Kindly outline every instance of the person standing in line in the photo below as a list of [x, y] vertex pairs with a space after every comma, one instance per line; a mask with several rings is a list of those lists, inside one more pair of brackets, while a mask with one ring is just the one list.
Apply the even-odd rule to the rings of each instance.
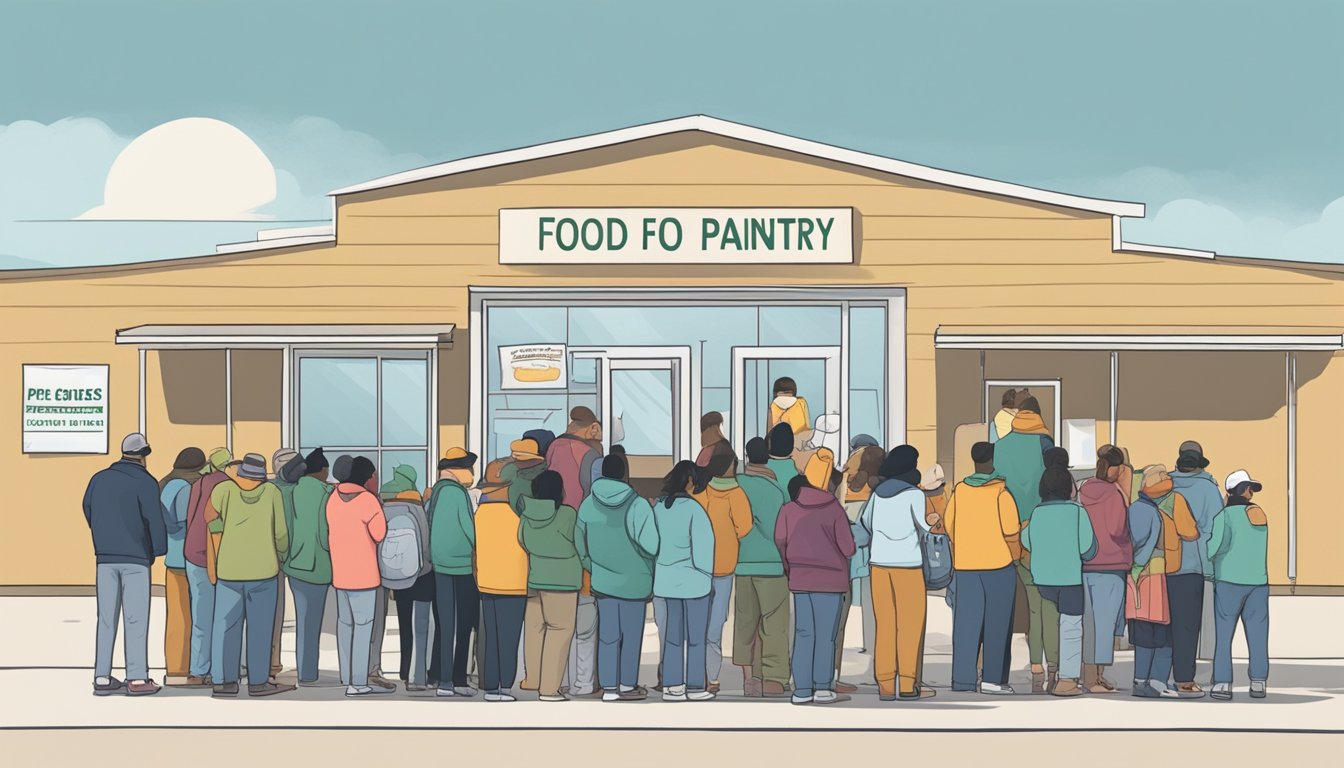
[[851, 576], [860, 599], [862, 616], [863, 650], [872, 656], [875, 639], [875, 620], [872, 597], [872, 585], [868, 560], [870, 543], [858, 522], [860, 513], [871, 495], [872, 488], [880, 482], [879, 471], [886, 454], [874, 438], [865, 434], [860, 434], [851, 439], [851, 453], [842, 471], [841, 498], [857, 544], [856, 554], [851, 558]]
[[472, 471], [478, 456], [461, 448], [455, 447], [448, 450], [438, 464], [440, 478], [432, 488], [426, 510], [430, 528], [430, 544], [435, 583], [434, 593], [440, 619], [436, 629], [442, 665], [452, 662], [451, 679], [448, 670], [441, 670], [436, 696], [444, 697], [472, 697], [477, 692], [468, 685], [468, 668], [470, 657], [470, 635], [477, 627], [480, 614], [480, 596], [473, 573], [475, 538], [474, 510], [469, 489], [473, 482]]
[[296, 652], [298, 685], [306, 687], [318, 685], [321, 631], [326, 600], [332, 579], [332, 570], [326, 509], [333, 487], [327, 483], [329, 465], [322, 448], [318, 447], [301, 460], [303, 474], [292, 489], [292, 507], [287, 507], [290, 545], [282, 567], [294, 598], [295, 608]]
[[835, 693], [835, 641], [841, 616], [842, 595], [850, 588], [849, 559], [857, 549], [843, 508], [833, 494], [810, 486], [805, 476], [790, 479], [790, 503], [784, 505], [779, 514], [774, 535], [793, 600], [796, 618], [792, 670], [796, 688], [790, 701], [794, 704], [828, 704], [846, 701], [849, 696]]
[[654, 560], [659, 548], [658, 532], [651, 505], [628, 484], [628, 464], [625, 456], [614, 452], [603, 460], [601, 478], [594, 482], [591, 493], [578, 510], [575, 540], [577, 550], [586, 571], [592, 574], [592, 590], [597, 601], [599, 641], [598, 673], [604, 702], [635, 701], [647, 699], [647, 690], [638, 685], [638, 677], [646, 606], [652, 594]]
[[366, 487], [377, 477], [373, 461], [361, 456], [352, 458], [342, 455], [333, 466], [333, 475], [338, 484], [328, 499], [326, 511], [332, 571], [332, 586], [336, 589], [338, 617], [337, 649], [342, 683], [346, 685], [345, 696], [352, 697], [390, 693], [395, 689], [371, 685], [369, 677], [370, 658], [374, 645], [373, 630], [378, 591], [381, 587], [377, 546], [387, 535], [386, 519], [376, 494]]
[[555, 438], [545, 453], [547, 468], [558, 473], [564, 483], [565, 493], [563, 504], [573, 509], [577, 509], [589, 492], [594, 475], [593, 466], [602, 460], [602, 425], [590, 408], [578, 405], [570, 410], [570, 421], [565, 433]]
[[787, 498], [789, 480], [800, 473], [797, 466], [792, 457], [794, 452], [795, 443], [793, 430], [788, 423], [780, 423], [771, 428], [767, 438], [768, 458], [767, 467], [775, 476], [775, 481], [783, 495]]
[[660, 629], [662, 652], [662, 700], [668, 702], [705, 701], [714, 699], [716, 695], [708, 690], [706, 646], [715, 555], [714, 529], [707, 512], [693, 497], [704, 490], [701, 472], [693, 462], [684, 460], [677, 463], [664, 479], [661, 497], [654, 506], [659, 542], [654, 572], [653, 595], [663, 601], [663, 623]]
[[530, 495], [532, 482], [548, 467], [536, 439], [526, 437], [511, 442], [511, 462], [503, 466], [500, 471], [500, 480], [508, 486], [508, 503], [516, 510], [520, 509], [519, 504], [523, 496]]
[[1125, 491], [1119, 486], [1124, 460], [1122, 450], [1106, 444], [1097, 453], [1096, 474], [1081, 485], [1078, 498], [1087, 513], [1098, 547], [1094, 557], [1083, 564], [1084, 609], [1083, 666], [1082, 685], [1088, 693], [1108, 694], [1117, 692], [1116, 685], [1105, 677], [1105, 669], [1114, 663], [1115, 638], [1123, 635], [1125, 623], [1125, 601], [1126, 579], [1133, 562], [1133, 548], [1128, 529], [1128, 503]]
[[225, 469], [232, 461], [232, 453], [223, 447], [210, 451], [206, 464], [200, 471], [200, 476], [190, 488], [183, 551], [190, 595], [192, 624], [191, 628], [189, 682], [194, 686], [213, 687], [211, 651], [215, 600], [215, 586], [207, 556], [210, 538], [207, 517], [215, 514], [207, 510], [211, 494], [217, 485], [230, 479]]
[[[292, 531], [293, 511], [293, 492], [304, 471], [303, 458], [296, 450], [282, 447], [273, 453], [271, 462], [272, 474], [270, 481], [280, 492], [287, 529]], [[281, 662], [281, 647], [284, 619], [286, 611], [286, 579], [278, 575], [276, 609], [271, 641], [270, 678], [274, 680], [284, 668]], [[287, 553], [281, 553], [281, 568], [287, 556]]]
[[[995, 445], [995, 467], [1005, 481], [1016, 502], [1023, 527], [1027, 527], [1032, 511], [1040, 504], [1039, 483], [1045, 469], [1044, 454], [1055, 445], [1040, 415], [1040, 405], [1033, 396], [1019, 401], [1018, 410], [1012, 421], [1012, 432], [1002, 436]], [[1058, 665], [1059, 640], [1058, 633], [1058, 612], [1053, 604], [1043, 600], [1032, 578], [1028, 559], [1017, 563], [1017, 571], [1027, 597], [1029, 620], [1027, 637], [1031, 666], [1032, 694], [1043, 694], [1054, 686]]]
[[509, 504], [507, 485], [486, 485], [474, 518], [475, 533], [474, 548], [475, 577], [481, 600], [482, 630], [478, 636], [485, 646], [480, 681], [486, 702], [516, 702], [511, 689], [517, 680], [519, 647], [527, 601], [528, 557], [519, 542], [520, 513]]
[[986, 441], [973, 444], [970, 455], [976, 470], [956, 486], [945, 508], [943, 522], [952, 545], [956, 599], [953, 604], [953, 640], [952, 691], [977, 691], [990, 695], [1012, 695], [1014, 691], [1008, 682], [1011, 663], [1011, 632], [1017, 578], [1013, 563], [1019, 558], [1020, 521], [1015, 502], [994, 466], [995, 445]]
[[[990, 421], [988, 441], [992, 444], [1012, 431], [1012, 421], [1017, 413], [1017, 403], [1020, 397], [1017, 390], [1010, 388], [1004, 392], [1001, 398], [1001, 408]], [[1022, 399], [1025, 399], [1026, 390], [1022, 390]]]
[[1150, 698], [1176, 698], [1180, 695], [1167, 685], [1171, 672], [1172, 652], [1171, 613], [1166, 583], [1169, 575], [1179, 570], [1182, 550], [1181, 541], [1197, 538], [1198, 532], [1189, 509], [1182, 498], [1172, 492], [1172, 480], [1163, 465], [1151, 465], [1142, 472], [1142, 488], [1139, 499], [1130, 506], [1129, 527], [1133, 549], [1134, 564], [1131, 569], [1127, 607], [1131, 642], [1135, 647], [1135, 669], [1134, 696]]
[[767, 428], [771, 430], [780, 423], [790, 426], [791, 435], [805, 441], [810, 435], [812, 424], [806, 399], [798, 396], [797, 386], [794, 380], [788, 377], [779, 377], [772, 387], [773, 398], [768, 408], [767, 421]]
[[[145, 468], [145, 459], [152, 451], [143, 434], [133, 433], [122, 439], [120, 459], [91, 478], [82, 501], [83, 513], [90, 530], [96, 561], [97, 636], [93, 689], [94, 696], [125, 694], [133, 696], [154, 695], [162, 689], [148, 674], [148, 631], [150, 620], [150, 567], [155, 559], [166, 554], [168, 546], [164, 509], [157, 484]], [[119, 617], [124, 625], [125, 683], [110, 675]]]
[[697, 466], [708, 467], [710, 459], [716, 445], [728, 442], [722, 431], [724, 420], [722, 413], [714, 410], [703, 415], [700, 420], [701, 448], [696, 460]]
[[1254, 495], [1262, 490], [1262, 484], [1252, 479], [1245, 470], [1237, 470], [1228, 476], [1225, 483], [1228, 493], [1227, 504], [1216, 517], [1208, 549], [1215, 573], [1214, 600], [1216, 623], [1216, 644], [1211, 698], [1229, 701], [1232, 697], [1233, 668], [1231, 656], [1231, 645], [1237, 622], [1241, 623], [1248, 650], [1249, 693], [1252, 698], [1263, 699], [1267, 696], [1269, 615], [1267, 563], [1268, 521], [1265, 511], [1253, 502]]
[[908, 444], [893, 448], [885, 459], [879, 473], [884, 479], [874, 490], [860, 516], [860, 523], [871, 545], [870, 562], [876, 624], [874, 664], [880, 699], [884, 701], [920, 699], [934, 696], [936, 691], [918, 684], [919, 660], [922, 654], [927, 607], [926, 588], [924, 581], [922, 539], [930, 530], [925, 515], [925, 497], [919, 489], [918, 451]]
[[749, 499], [736, 478], [737, 459], [730, 445], [723, 441], [714, 447], [707, 470], [709, 477], [708, 484], [693, 497], [707, 512], [714, 532], [715, 552], [710, 597], [710, 612], [707, 629], [707, 688], [712, 693], [718, 694], [723, 660], [722, 641], [723, 631], [727, 622], [735, 571], [737, 567], [741, 540], [752, 528], [752, 512]]
[[216, 564], [216, 607], [214, 619], [212, 656], [217, 674], [212, 695], [216, 697], [233, 697], [239, 693], [239, 670], [244, 632], [247, 636], [248, 695], [267, 696], [294, 690], [295, 686], [270, 682], [271, 641], [275, 619], [280, 563], [289, 550], [289, 536], [281, 494], [274, 484], [267, 483], [266, 460], [261, 454], [246, 454], [233, 480], [217, 485], [210, 495], [210, 506], [218, 515], [210, 524], [211, 533], [221, 536]]
[[531, 494], [521, 499], [518, 539], [529, 560], [528, 595], [525, 616], [525, 680], [522, 687], [527, 690], [538, 690], [541, 702], [561, 702], [569, 700], [560, 690], [575, 627], [578, 593], [582, 584], [582, 566], [575, 543], [577, 511], [562, 503], [565, 496], [564, 482], [559, 473], [547, 469], [534, 480]]
[[[1199, 534], [1198, 539], [1182, 542], [1181, 568], [1167, 579], [1172, 609], [1173, 675], [1176, 690], [1182, 698], [1200, 698], [1205, 693], [1195, 681], [1196, 664], [1201, 644], [1201, 626], [1206, 613], [1205, 604], [1206, 590], [1211, 591], [1213, 572], [1208, 550], [1214, 519], [1223, 507], [1223, 498], [1216, 481], [1206, 470], [1210, 462], [1204, 456], [1199, 442], [1185, 441], [1179, 448], [1175, 472], [1171, 474], [1174, 490], [1189, 506]], [[1212, 634], [1212, 626], [1203, 630]]]
[[430, 689], [431, 670], [437, 674], [429, 658], [441, 658], [441, 653], [431, 653], [430, 623], [436, 596], [429, 523], [420, 491], [415, 486], [415, 472], [413, 467], [402, 465], [393, 472], [397, 477], [410, 479], [410, 486], [396, 482], [382, 485], [380, 493], [389, 532], [379, 550], [380, 568], [384, 586], [392, 589], [393, 600], [397, 608], [399, 644], [399, 676], [407, 692], [422, 692]]
[[744, 694], [749, 697], [783, 698], [789, 695], [790, 663], [789, 619], [790, 613], [788, 583], [774, 535], [779, 512], [787, 500], [774, 481], [774, 473], [767, 467], [768, 453], [764, 438], [756, 437], [747, 442], [746, 451], [748, 461], [745, 471], [737, 479], [749, 502], [752, 518], [752, 527], [740, 542], [735, 581], [736, 598], [734, 611], [733, 662], [743, 670]]
[[204, 679], [192, 680], [189, 673], [191, 624], [190, 593], [184, 554], [185, 532], [192, 483], [200, 477], [200, 470], [208, 463], [202, 449], [191, 447], [182, 450], [175, 459], [173, 469], [159, 481], [160, 501], [166, 511], [167, 552], [165, 556], [165, 602], [167, 610], [164, 645], [165, 655], [165, 685], [172, 687], [199, 688], [208, 686]]

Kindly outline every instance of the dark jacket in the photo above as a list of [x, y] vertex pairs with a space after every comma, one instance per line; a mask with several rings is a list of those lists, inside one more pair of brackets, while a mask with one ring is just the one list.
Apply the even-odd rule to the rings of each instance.
[[106, 469], [96, 473], [90, 481], [83, 499], [84, 514], [91, 531], [97, 564], [134, 564], [150, 566], [155, 558], [167, 554], [167, 538], [164, 509], [160, 499], [158, 483], [140, 463], [120, 459]]

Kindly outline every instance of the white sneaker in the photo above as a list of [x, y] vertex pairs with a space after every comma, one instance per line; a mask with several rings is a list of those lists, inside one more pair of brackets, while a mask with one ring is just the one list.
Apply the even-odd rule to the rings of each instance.
[[449, 687], [439, 686], [436, 691], [436, 696], [441, 697], [456, 697], [457, 693], [453, 687]]
[[814, 699], [814, 696], [802, 696], [794, 692], [790, 700], [793, 705], [805, 705], [813, 703]]
[[1158, 698], [1180, 698], [1178, 693], [1175, 689], [1168, 687], [1164, 681], [1152, 679], [1147, 682], [1152, 690], [1156, 692]]
[[488, 692], [484, 694], [484, 700], [488, 702], [516, 702], [517, 699], [507, 690], [502, 690], [495, 692]]
[[1011, 686], [1006, 684], [1002, 685], [981, 681], [979, 693], [989, 695], [1014, 695], [1015, 691]]
[[468, 685], [454, 686], [455, 695], [459, 697], [474, 697], [479, 692]]
[[1250, 682], [1249, 695], [1253, 698], [1265, 698], [1267, 695], [1267, 690], [1266, 681], [1256, 681], [1254, 680]]
[[688, 700], [688, 696], [686, 691], [686, 687], [684, 686], [673, 686], [665, 687], [662, 696], [662, 700], [666, 702], [684, 702]]
[[707, 690], [696, 690], [688, 692], [687, 697], [688, 701], [708, 701], [716, 698], [716, 694]]
[[539, 696], [539, 700], [543, 702], [556, 703], [569, 701], [569, 698], [563, 694], [557, 694], [555, 695], [543, 695]]
[[373, 688], [369, 686], [355, 686], [351, 685], [346, 687], [345, 695], [348, 697], [353, 697], [369, 695], [373, 694], [375, 692]]
[[1227, 683], [1217, 683], [1212, 686], [1210, 695], [1212, 699], [1225, 700], [1229, 700], [1233, 697], [1231, 684]]
[[602, 699], [603, 702], [617, 702], [621, 700], [619, 692], [610, 690], [603, 692]]

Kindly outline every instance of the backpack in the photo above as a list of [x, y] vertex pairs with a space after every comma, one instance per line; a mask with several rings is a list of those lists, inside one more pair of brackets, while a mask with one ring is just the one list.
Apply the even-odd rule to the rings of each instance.
[[384, 509], [387, 525], [387, 532], [384, 539], [378, 546], [379, 569], [383, 587], [396, 590], [411, 588], [423, 573], [428, 572], [430, 564], [424, 554], [425, 533], [415, 503], [404, 500], [394, 500], [386, 503]]
[[[920, 536], [923, 574], [927, 589], [941, 589], [947, 587], [953, 580], [953, 563], [949, 536], [945, 533], [936, 533], [930, 532]], [[918, 521], [911, 518], [918, 536], [920, 528]], [[902, 493], [912, 490], [919, 491], [918, 487], [902, 491]]]

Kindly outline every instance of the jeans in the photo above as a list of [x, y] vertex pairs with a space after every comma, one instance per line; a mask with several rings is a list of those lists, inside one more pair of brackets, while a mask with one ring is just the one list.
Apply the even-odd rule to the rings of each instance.
[[706, 689], [707, 635], [711, 601], [710, 594], [697, 598], [664, 598], [665, 614], [662, 636], [663, 676], [662, 681], [665, 688], [685, 685], [692, 690]]
[[127, 680], [148, 680], [148, 633], [150, 617], [150, 574], [148, 566], [133, 564], [97, 564], [96, 569], [96, 589], [97, 619], [95, 677], [110, 677], [119, 616], [123, 625], [125, 634], [124, 643], [125, 670]]
[[216, 685], [238, 682], [244, 632], [247, 636], [248, 686], [266, 685], [270, 674], [271, 644], [278, 589], [278, 577], [245, 581], [216, 580], [216, 607], [213, 625], [212, 652], [214, 681]]
[[638, 684], [640, 657], [642, 647], [646, 600], [632, 600], [601, 596], [596, 596], [596, 605], [598, 616], [598, 662], [597, 667], [600, 687], [605, 691], [632, 688]]
[[[956, 571], [954, 575], [956, 598], [953, 605], [953, 643], [952, 688], [956, 691], [976, 691], [978, 677], [991, 684], [1006, 686], [1011, 662], [1012, 619], [1015, 606], [1017, 576], [1012, 565], [994, 570], [972, 571]], [[975, 669], [983, 646], [983, 670]]]
[[441, 673], [441, 645], [438, 633], [439, 622], [438, 605], [432, 587], [435, 578], [432, 572], [422, 577], [429, 586], [421, 590], [419, 582], [408, 590], [393, 590], [393, 599], [397, 610], [400, 657], [399, 676], [404, 681], [410, 680], [418, 643], [416, 605], [417, 601], [430, 605], [429, 622], [425, 628], [425, 641], [427, 649], [427, 680], [436, 684]]
[[1268, 603], [1269, 589], [1267, 585], [1249, 586], [1216, 581], [1214, 588], [1214, 604], [1216, 633], [1213, 682], [1231, 684], [1233, 680], [1231, 646], [1237, 622], [1241, 621], [1249, 656], [1249, 678], [1253, 681], [1267, 681], [1269, 672], [1268, 644], [1269, 622]]
[[490, 692], [511, 689], [517, 679], [519, 646], [526, 607], [526, 597], [522, 595], [504, 595], [482, 594], [481, 601], [485, 643], [484, 662], [481, 678], [483, 690]]
[[843, 598], [843, 594], [795, 592], [793, 596], [795, 631], [792, 667], [796, 697], [811, 697], [816, 691], [832, 690], [835, 675], [835, 646]]
[[599, 616], [595, 598], [592, 596], [578, 595], [574, 638], [571, 643], [571, 647], [567, 664], [566, 678], [570, 693], [576, 695], [585, 695], [594, 692], [596, 672]]
[[440, 680], [440, 687], [466, 686], [470, 651], [470, 637], [473, 630], [477, 628], [481, 609], [481, 597], [472, 574], [452, 575], [435, 573], [436, 587], [436, 600], [441, 621], [437, 629], [442, 665], [452, 659], [451, 681], [446, 679], [448, 675], [445, 669]]
[[1058, 626], [1060, 638], [1060, 649], [1057, 661], [1059, 677], [1076, 680], [1081, 677], [1081, 665], [1084, 605], [1084, 588], [1080, 585], [1068, 586], [1037, 586], [1043, 599], [1054, 605], [1059, 615]]
[[1164, 684], [1168, 680], [1171, 670], [1172, 650], [1169, 645], [1164, 647], [1154, 648], [1136, 646], [1134, 651], [1135, 665], [1134, 677], [1136, 681], [1152, 680]]
[[1195, 676], [1201, 622], [1203, 613], [1204, 579], [1201, 573], [1168, 575], [1167, 584], [1169, 599], [1173, 657], [1173, 676], [1176, 683], [1193, 683]]
[[315, 682], [319, 675], [319, 657], [321, 630], [329, 584], [313, 584], [291, 577], [288, 582], [294, 597], [296, 616], [296, 652], [298, 671], [298, 681], [303, 682]]
[[198, 677], [211, 676], [213, 617], [215, 608], [215, 586], [209, 579], [206, 567], [197, 566], [188, 561], [186, 567], [191, 606], [190, 659], [189, 674]]
[[386, 632], [386, 625], [388, 594], [389, 590], [380, 587], [375, 590], [375, 604], [371, 634], [371, 645], [368, 672], [370, 676], [382, 676], [382, 650]]
[[1083, 663], [1108, 666], [1114, 663], [1115, 637], [1124, 636], [1124, 607], [1126, 584], [1124, 574], [1112, 572], [1083, 572], [1084, 601], [1083, 648]]
[[707, 629], [706, 642], [707, 667], [706, 672], [708, 681], [718, 683], [724, 658], [722, 646], [724, 628], [727, 622], [734, 581], [734, 576], [731, 574], [723, 576], [716, 576], [712, 578], [710, 597], [710, 610]]
[[1030, 661], [1032, 665], [1039, 665], [1048, 660], [1052, 667], [1058, 665], [1059, 642], [1058, 629], [1058, 612], [1054, 605], [1042, 599], [1039, 590], [1035, 585], [1028, 566], [1019, 563], [1017, 568], [1027, 596], [1029, 616], [1029, 622], [1027, 635]]
[[377, 593], [381, 588], [361, 590], [336, 590], [338, 623], [337, 634], [338, 660], [342, 684], [359, 688], [368, 685], [370, 658], [372, 649], [374, 616], [377, 604]]
[[751, 677], [760, 680], [769, 680], [786, 687], [789, 682], [790, 604], [787, 576], [749, 576], [737, 575], [735, 587], [736, 597], [734, 615], [733, 664], [751, 668]]

